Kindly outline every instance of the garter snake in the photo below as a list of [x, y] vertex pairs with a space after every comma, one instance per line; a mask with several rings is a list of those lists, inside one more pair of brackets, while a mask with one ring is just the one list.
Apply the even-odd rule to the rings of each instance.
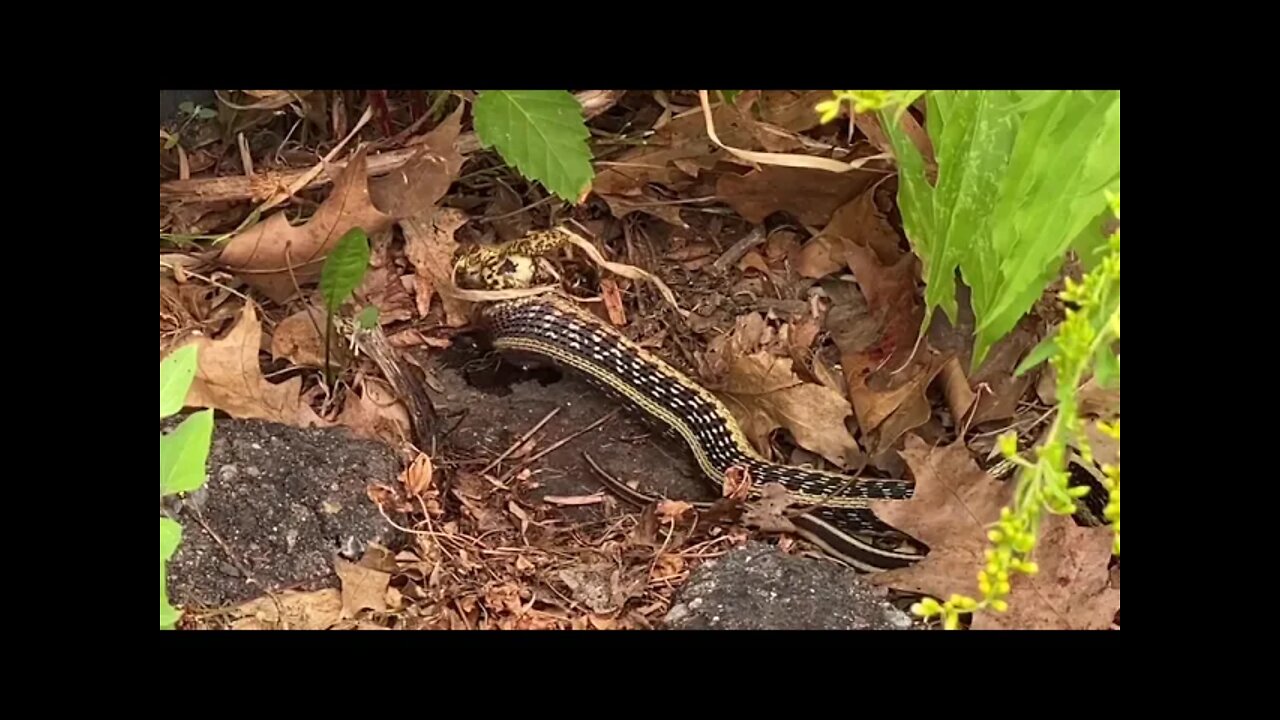
[[[554, 293], [487, 302], [480, 310], [480, 323], [487, 328], [494, 348], [505, 354], [533, 354], [578, 372], [590, 384], [629, 403], [666, 432], [680, 437], [690, 448], [702, 473], [721, 487], [731, 468], [745, 469], [752, 482], [752, 496], [759, 497], [758, 484], [780, 483], [804, 511], [790, 519], [800, 534], [829, 555], [860, 570], [873, 571], [903, 567], [923, 558], [929, 549], [879, 519], [867, 505], [872, 500], [906, 500], [912, 496], [914, 483], [904, 480], [860, 477], [770, 462], [754, 449], [729, 409], [715, 395], [660, 358], [636, 344], [606, 322]], [[454, 261], [458, 287], [489, 290], [527, 287], [544, 277], [538, 269], [538, 256], [563, 244], [554, 231], [534, 233], [499, 247], [472, 246]]]

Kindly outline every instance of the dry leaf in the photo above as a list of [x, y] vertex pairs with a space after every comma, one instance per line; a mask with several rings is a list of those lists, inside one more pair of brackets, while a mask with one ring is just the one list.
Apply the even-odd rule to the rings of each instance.
[[951, 357], [945, 363], [939, 375], [945, 397], [954, 422], [959, 426], [966, 422], [969, 409], [973, 406], [976, 395], [970, 387], [960, 362], [957, 358]]
[[1080, 388], [1077, 392], [1077, 398], [1080, 405], [1080, 413], [1085, 416], [1102, 417], [1106, 418], [1118, 416], [1120, 412], [1120, 384], [1117, 380], [1113, 387], [1100, 387], [1094, 378], [1090, 378]]
[[618, 195], [602, 195], [613, 216], [620, 219], [634, 212], [642, 212], [657, 218], [674, 226], [683, 229], [689, 227], [680, 216], [681, 206], [673, 204], [646, 191], [644, 194], [633, 197], [626, 197]]
[[[311, 307], [300, 311], [286, 318], [277, 325], [271, 339], [271, 353], [273, 359], [285, 358], [296, 365], [323, 369], [325, 357], [325, 344], [323, 335], [316, 329], [326, 327], [326, 312], [321, 308]], [[336, 367], [345, 364], [347, 346], [336, 338], [331, 347], [332, 362]]]
[[682, 556], [674, 553], [663, 553], [656, 558], [649, 576], [649, 582], [670, 580], [679, 576], [684, 572], [686, 563]]
[[753, 269], [757, 270], [768, 277], [772, 277], [772, 272], [764, 258], [759, 252], [752, 250], [747, 253], [739, 262], [738, 266], [739, 270], [745, 273], [748, 269]]
[[679, 520], [687, 513], [694, 509], [693, 505], [687, 501], [675, 500], [661, 500], [656, 507], [656, 516], [673, 523]]
[[318, 280], [325, 258], [341, 237], [353, 227], [360, 227], [371, 237], [389, 229], [396, 220], [434, 206], [447, 190], [460, 169], [462, 160], [455, 147], [461, 113], [460, 109], [429, 134], [423, 145], [402, 169], [370, 182], [367, 173], [366, 147], [359, 148], [341, 172], [334, 169], [327, 171], [336, 178], [331, 192], [310, 219], [300, 225], [291, 225], [285, 213], [278, 212], [232, 238], [220, 256], [221, 262], [276, 302], [283, 302], [295, 292], [295, 280], [298, 286]]
[[252, 303], [245, 303], [238, 323], [222, 338], [217, 340], [201, 337], [194, 340], [198, 347], [198, 369], [185, 403], [192, 407], [215, 408], [239, 419], [259, 419], [304, 427], [327, 424], [299, 399], [302, 377], [295, 377], [279, 384], [270, 383], [263, 377], [258, 358], [262, 335], [261, 326]]
[[768, 90], [759, 94], [755, 104], [755, 108], [764, 122], [775, 125], [797, 133], [807, 131], [820, 125], [821, 121], [820, 115], [813, 109], [817, 103], [830, 98], [831, 92], [823, 90], [788, 91]]
[[[990, 546], [985, 532], [999, 518], [1000, 508], [1010, 503], [1013, 484], [994, 481], [976, 463], [961, 442], [933, 449], [917, 437], [909, 435], [903, 453], [917, 484], [912, 500], [871, 503], [879, 518], [930, 545], [930, 556], [913, 566], [870, 576], [872, 583], [943, 598], [957, 592], [979, 597], [975, 575], [984, 564], [984, 551]], [[1013, 579], [1013, 593], [1009, 596], [1010, 614], [975, 618], [974, 627], [1016, 627], [1028, 629], [1088, 629], [1108, 627], [1119, 605], [1119, 591], [1109, 586], [1108, 566], [1112, 530], [1108, 528], [1078, 528], [1069, 517], [1049, 516], [1043, 523], [1043, 537], [1033, 557], [1040, 566], [1040, 574], [1030, 577], [1019, 575]]]
[[842, 271], [846, 264], [842, 244], [839, 239], [820, 234], [803, 245], [796, 255], [794, 262], [795, 269], [802, 277], [811, 278], [820, 278]]
[[396, 446], [412, 438], [409, 414], [404, 405], [383, 381], [360, 375], [356, 382], [361, 392], [360, 396], [352, 392], [347, 394], [342, 410], [337, 419], [337, 423], [347, 427], [361, 437], [382, 440]]
[[[841, 360], [850, 397], [861, 428], [865, 434], [877, 433], [866, 444], [873, 455], [892, 446], [902, 433], [926, 422], [931, 414], [925, 392], [946, 357], [934, 355], [923, 342], [916, 348], [917, 335], [923, 313], [915, 287], [915, 257], [904, 253], [892, 265], [884, 266], [873, 249], [845, 241], [845, 256], [866, 299], [837, 285], [830, 294], [836, 302], [827, 314], [828, 329], [841, 352]], [[912, 358], [910, 366], [901, 367], [908, 358]]]
[[258, 598], [238, 606], [234, 613], [240, 617], [231, 623], [232, 628], [238, 630], [268, 630], [272, 629], [317, 630], [329, 629], [340, 620], [342, 609], [341, 593], [335, 589], [322, 589], [312, 592], [287, 591], [271, 596]]
[[749, 472], [745, 466], [734, 466], [727, 469], [722, 487], [722, 497], [732, 500], [744, 501], [748, 499], [753, 484]]
[[335, 558], [335, 570], [341, 582], [341, 594], [342, 618], [355, 618], [361, 610], [369, 609], [378, 612], [386, 612], [386, 593], [391, 576], [390, 574], [347, 561], [341, 558]]
[[520, 615], [523, 610], [521, 598], [521, 589], [519, 585], [511, 580], [496, 584], [491, 584], [483, 590], [483, 602], [491, 612], [502, 614]]
[[1040, 567], [1039, 574], [1031, 578], [1020, 576], [1012, 581], [1013, 590], [1007, 598], [1009, 609], [1007, 613], [983, 613], [974, 618], [972, 629], [1034, 629], [1101, 630], [1110, 628], [1120, 605], [1120, 593], [1108, 567], [1112, 545], [1112, 528], [1080, 528], [1068, 517], [1053, 515], [1043, 521], [1035, 557]]
[[761, 487], [761, 497], [747, 503], [742, 519], [745, 525], [767, 532], [793, 533], [797, 530], [786, 514], [792, 502], [792, 498], [785, 487], [777, 483], [770, 483]]
[[744, 176], [726, 174], [717, 181], [716, 192], [719, 197], [747, 220], [761, 225], [769, 215], [781, 211], [795, 215], [804, 225], [821, 225], [828, 222], [836, 210], [869, 188], [882, 175], [860, 171], [852, 171], [839, 174], [817, 169], [774, 166], [765, 166]]
[[439, 293], [446, 315], [446, 324], [451, 327], [460, 327], [468, 323], [468, 302], [451, 296], [447, 291], [452, 288], [452, 261], [458, 244], [454, 239], [454, 232], [469, 220], [464, 212], [453, 208], [440, 208], [432, 213], [406, 218], [400, 224], [406, 240], [405, 252], [416, 273], [415, 287], [418, 313], [420, 317], [427, 317], [432, 297]]
[[[230, 270], [273, 300], [282, 303], [295, 293], [295, 280], [298, 286], [317, 281], [325, 258], [342, 236], [353, 227], [362, 227], [370, 237], [388, 229], [395, 219], [375, 207], [370, 199], [367, 175], [366, 149], [361, 147], [342, 171], [333, 170], [331, 174], [338, 174], [331, 193], [307, 222], [297, 226], [291, 225], [285, 213], [278, 212], [232, 238], [220, 255], [220, 261]], [[288, 270], [292, 264], [293, 278]]]
[[413, 461], [401, 475], [401, 479], [410, 497], [418, 497], [430, 490], [434, 490], [433, 483], [433, 465], [430, 457], [425, 453], [419, 453]]
[[853, 411], [848, 401], [825, 386], [804, 382], [793, 373], [791, 358], [773, 356], [766, 352], [732, 358], [725, 386], [719, 394], [735, 414], [746, 433], [762, 452], [768, 448], [768, 436], [778, 427], [787, 428], [798, 445], [821, 455], [841, 468], [861, 457], [861, 453], [856, 442], [845, 426], [845, 420]]
[[971, 378], [971, 384], [975, 387], [983, 387], [984, 391], [979, 394], [971, 425], [977, 425], [1013, 417], [1035, 376], [1033, 372], [1015, 378], [1014, 371], [1024, 356], [1036, 343], [1036, 336], [1029, 328], [1031, 318], [1026, 322], [1020, 323], [993, 346], [983, 364]]
[[[820, 235], [843, 241], [846, 248], [850, 245], [873, 249], [880, 264], [888, 266], [895, 263], [906, 253], [900, 246], [900, 237], [884, 215], [875, 205], [875, 187], [872, 187], [838, 209]], [[858, 268], [851, 263], [850, 267], [857, 273]]]
[[386, 175], [369, 180], [369, 193], [374, 205], [390, 216], [397, 219], [420, 215], [436, 205], [456, 179], [464, 160], [456, 147], [464, 104], [460, 104], [456, 110], [437, 127], [419, 138], [419, 149], [403, 168]]
[[559, 578], [569, 589], [574, 600], [585, 605], [595, 613], [606, 614], [616, 609], [611, 585], [612, 565], [607, 563], [589, 564], [559, 570], [557, 574]]

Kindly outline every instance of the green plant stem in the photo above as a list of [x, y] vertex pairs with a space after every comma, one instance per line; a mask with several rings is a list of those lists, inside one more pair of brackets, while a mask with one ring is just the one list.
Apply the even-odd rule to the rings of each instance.
[[331, 361], [331, 338], [334, 325], [333, 320], [334, 308], [328, 308], [326, 313], [325, 342], [325, 372], [326, 384], [332, 391], [333, 385], [333, 381]]

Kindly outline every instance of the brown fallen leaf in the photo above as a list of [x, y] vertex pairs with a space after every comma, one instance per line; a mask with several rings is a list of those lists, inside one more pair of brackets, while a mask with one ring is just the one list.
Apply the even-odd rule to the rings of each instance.
[[302, 377], [295, 377], [279, 384], [270, 383], [263, 376], [259, 362], [262, 328], [252, 303], [245, 303], [238, 323], [222, 339], [197, 338], [193, 341], [198, 347], [198, 368], [186, 399], [186, 405], [193, 407], [214, 408], [240, 419], [259, 419], [303, 427], [327, 425], [309, 406], [300, 401]]
[[664, 500], [657, 502], [655, 511], [656, 516], [673, 523], [681, 519], [688, 513], [694, 509], [693, 505], [687, 501], [675, 500]]
[[791, 213], [804, 225], [820, 225], [828, 223], [836, 210], [869, 188], [882, 175], [858, 170], [842, 173], [833, 173], [819, 169], [776, 166], [766, 166], [742, 176], [727, 173], [717, 181], [716, 194], [727, 204], [752, 223], [762, 224], [769, 215], [779, 211]]
[[[820, 235], [841, 241], [846, 248], [850, 245], [872, 249], [881, 265], [888, 266], [897, 262], [906, 252], [901, 246], [901, 239], [885, 215], [875, 204], [876, 191], [881, 185], [877, 184], [840, 207], [833, 215], [830, 221], [822, 231]], [[857, 273], [858, 268], [850, 262], [850, 267]]]
[[813, 109], [817, 103], [830, 98], [831, 92], [822, 90], [788, 91], [769, 90], [759, 94], [756, 100], [755, 108], [763, 122], [781, 127], [793, 132], [804, 132], [821, 125], [821, 115]]
[[740, 271], [745, 272], [750, 269], [754, 269], [769, 277], [773, 277], [774, 273], [764, 258], [759, 252], [752, 250], [747, 253], [739, 262], [738, 267]]
[[618, 608], [614, 596], [612, 578], [613, 565], [607, 563], [590, 563], [559, 570], [556, 575], [569, 589], [574, 600], [583, 604], [597, 614], [607, 614]]
[[325, 259], [338, 240], [353, 227], [362, 227], [371, 237], [390, 228], [395, 219], [374, 206], [370, 198], [366, 169], [366, 148], [360, 147], [342, 172], [338, 175], [330, 194], [306, 223], [291, 226], [285, 212], [278, 212], [235, 236], [226, 245], [219, 258], [224, 266], [276, 302], [283, 302], [295, 293], [295, 279], [299, 287], [318, 279]]
[[[689, 170], [698, 169], [707, 170], [714, 167], [722, 153], [710, 140], [706, 133], [705, 122], [700, 112], [689, 112], [673, 119], [648, 138], [646, 145], [623, 153], [600, 168], [593, 183], [594, 192], [609, 201], [609, 196], [634, 197], [641, 194], [641, 189], [650, 184], [662, 185], [674, 191], [681, 191], [694, 183], [695, 175]], [[750, 128], [751, 118], [732, 105], [719, 103], [713, 110], [714, 125], [723, 142], [739, 147], [753, 146], [755, 141]], [[683, 161], [680, 168], [675, 165], [676, 161]]]
[[661, 581], [669, 581], [678, 577], [685, 571], [686, 561], [681, 555], [673, 553], [664, 553], [655, 558], [649, 577], [649, 582]]
[[483, 591], [483, 602], [492, 613], [518, 615], [523, 614], [523, 604], [521, 599], [522, 589], [515, 581], [506, 581], [499, 583], [490, 583]]
[[415, 315], [412, 275], [402, 275], [391, 255], [391, 243], [381, 239], [375, 239], [371, 251], [370, 266], [363, 280], [354, 292], [353, 299], [358, 306], [374, 306], [378, 308], [379, 324], [383, 326], [413, 319]]
[[934, 354], [923, 340], [917, 348], [916, 339], [923, 312], [915, 287], [916, 258], [905, 252], [890, 265], [883, 265], [875, 249], [845, 240], [844, 247], [846, 260], [856, 276], [861, 295], [835, 285], [831, 294], [835, 302], [827, 314], [828, 329], [841, 352], [841, 360], [850, 397], [862, 432], [876, 435], [866, 443], [870, 453], [876, 454], [891, 447], [903, 433], [926, 422], [931, 414], [925, 393], [946, 357]]
[[428, 315], [432, 298], [438, 294], [445, 311], [446, 324], [451, 327], [460, 327], [468, 323], [469, 303], [454, 297], [446, 291], [452, 288], [452, 260], [458, 245], [453, 234], [469, 220], [466, 214], [454, 208], [440, 208], [431, 213], [406, 218], [399, 223], [406, 240], [405, 253], [415, 270], [415, 290], [418, 315], [424, 318]]
[[311, 592], [286, 591], [273, 596], [257, 598], [237, 607], [234, 612], [237, 618], [231, 622], [231, 628], [237, 630], [262, 630], [281, 629], [304, 630], [323, 630], [331, 628], [339, 621], [342, 611], [342, 598], [339, 590], [327, 588]]
[[846, 265], [843, 249], [843, 244], [840, 239], [823, 234], [819, 234], [804, 244], [796, 253], [793, 264], [797, 272], [803, 277], [817, 279], [843, 271]]
[[778, 357], [765, 352], [732, 358], [726, 381], [718, 393], [734, 413], [746, 433], [759, 450], [767, 452], [770, 433], [779, 428], [787, 428], [798, 445], [821, 455], [839, 467], [858, 462], [862, 452], [845, 425], [845, 420], [853, 411], [848, 400], [822, 385], [802, 381], [792, 370], [792, 360], [788, 357]]
[[414, 497], [422, 496], [426, 492], [433, 489], [433, 465], [430, 457], [425, 453], [419, 453], [409, 466], [401, 473], [401, 480], [409, 496]]
[[222, 264], [276, 302], [283, 302], [295, 293], [295, 288], [318, 280], [326, 256], [342, 236], [353, 227], [360, 227], [371, 237], [390, 229], [396, 220], [434, 206], [455, 178], [462, 160], [455, 147], [461, 112], [461, 108], [435, 130], [402, 169], [370, 182], [367, 172], [367, 147], [360, 147], [341, 171], [331, 167], [325, 171], [336, 178], [332, 190], [309, 220], [299, 226], [291, 225], [285, 213], [278, 212], [233, 237], [218, 258]]
[[1015, 376], [1014, 371], [1025, 355], [1038, 342], [1030, 327], [1035, 318], [1027, 318], [993, 346], [983, 364], [970, 378], [970, 385], [984, 389], [978, 396], [971, 424], [976, 425], [1012, 418], [1036, 376], [1035, 372], [1026, 373], [1021, 376]]
[[397, 171], [369, 180], [369, 193], [374, 205], [388, 215], [398, 219], [418, 215], [435, 206], [446, 193], [458, 175], [463, 163], [463, 157], [456, 146], [465, 104], [460, 104], [453, 113], [435, 128], [417, 139], [419, 149], [404, 167]]
[[729, 500], [744, 501], [748, 499], [753, 483], [750, 473], [745, 466], [737, 465], [727, 469], [722, 486], [722, 497]]
[[1053, 515], [1044, 521], [1036, 555], [1040, 570], [1038, 575], [1031, 578], [1019, 577], [1013, 583], [1013, 590], [1007, 598], [1009, 609], [1007, 613], [982, 613], [975, 617], [971, 627], [976, 630], [991, 629], [1046, 629], [1101, 630], [1110, 628], [1120, 605], [1120, 592], [1108, 567], [1112, 544], [1111, 528], [1080, 528], [1068, 517]]
[[952, 417], [957, 426], [964, 427], [969, 419], [968, 415], [977, 396], [970, 387], [960, 362], [956, 357], [952, 356], [944, 364], [939, 374], [939, 379]]
[[621, 219], [634, 212], [643, 212], [681, 229], [689, 227], [680, 214], [681, 206], [669, 203], [645, 190], [643, 194], [635, 196], [606, 195], [601, 196], [605, 201], [614, 217]]
[[363, 610], [368, 609], [378, 612], [386, 612], [386, 594], [391, 574], [347, 561], [341, 558], [335, 558], [335, 571], [341, 582], [342, 618], [354, 618]]
[[[322, 368], [325, 360], [325, 341], [321, 333], [326, 323], [326, 313], [322, 308], [311, 307], [300, 311], [282, 320], [276, 327], [271, 340], [271, 354], [273, 359], [284, 358], [299, 366]], [[347, 354], [347, 346], [338, 339], [331, 346], [331, 362], [336, 366], [344, 365]]]
[[409, 412], [388, 385], [381, 380], [359, 374], [354, 384], [360, 389], [360, 394], [348, 393], [336, 423], [349, 428], [360, 437], [382, 440], [396, 446], [409, 441], [412, 437]]
[[741, 518], [745, 525], [767, 532], [788, 533], [796, 533], [796, 528], [786, 514], [793, 500], [785, 487], [777, 483], [769, 483], [761, 487], [761, 496], [755, 500], [746, 503], [746, 508]]
[[[912, 500], [891, 502], [873, 501], [870, 506], [881, 519], [930, 545], [930, 556], [913, 566], [868, 576], [871, 583], [945, 598], [956, 592], [978, 597], [976, 574], [985, 563], [984, 551], [990, 546], [985, 533], [999, 517], [1000, 509], [1010, 503], [1013, 484], [995, 481], [977, 465], [961, 441], [932, 449], [916, 436], [908, 436], [903, 455], [915, 478], [916, 488]], [[1043, 521], [1043, 534], [1033, 558], [1041, 566], [1039, 575], [1014, 577], [1009, 614], [984, 613], [975, 618], [974, 627], [1016, 627], [1024, 629], [1091, 629], [1108, 627], [1119, 605], [1119, 591], [1109, 586], [1110, 528], [1078, 528], [1069, 517], [1049, 516]]]

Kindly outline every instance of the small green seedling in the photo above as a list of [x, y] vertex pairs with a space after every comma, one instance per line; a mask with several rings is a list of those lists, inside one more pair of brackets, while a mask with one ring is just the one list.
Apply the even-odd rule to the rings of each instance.
[[[206, 464], [209, 452], [213, 427], [213, 410], [205, 409], [192, 414], [169, 433], [160, 435], [160, 494], [162, 499], [166, 496], [198, 490], [206, 481]], [[181, 410], [197, 369], [197, 346], [187, 345], [173, 352], [160, 363], [160, 419], [171, 416]], [[166, 564], [176, 551], [181, 539], [182, 529], [178, 522], [161, 514], [160, 520], [160, 629], [173, 629], [181, 613], [169, 603], [166, 584]]]

